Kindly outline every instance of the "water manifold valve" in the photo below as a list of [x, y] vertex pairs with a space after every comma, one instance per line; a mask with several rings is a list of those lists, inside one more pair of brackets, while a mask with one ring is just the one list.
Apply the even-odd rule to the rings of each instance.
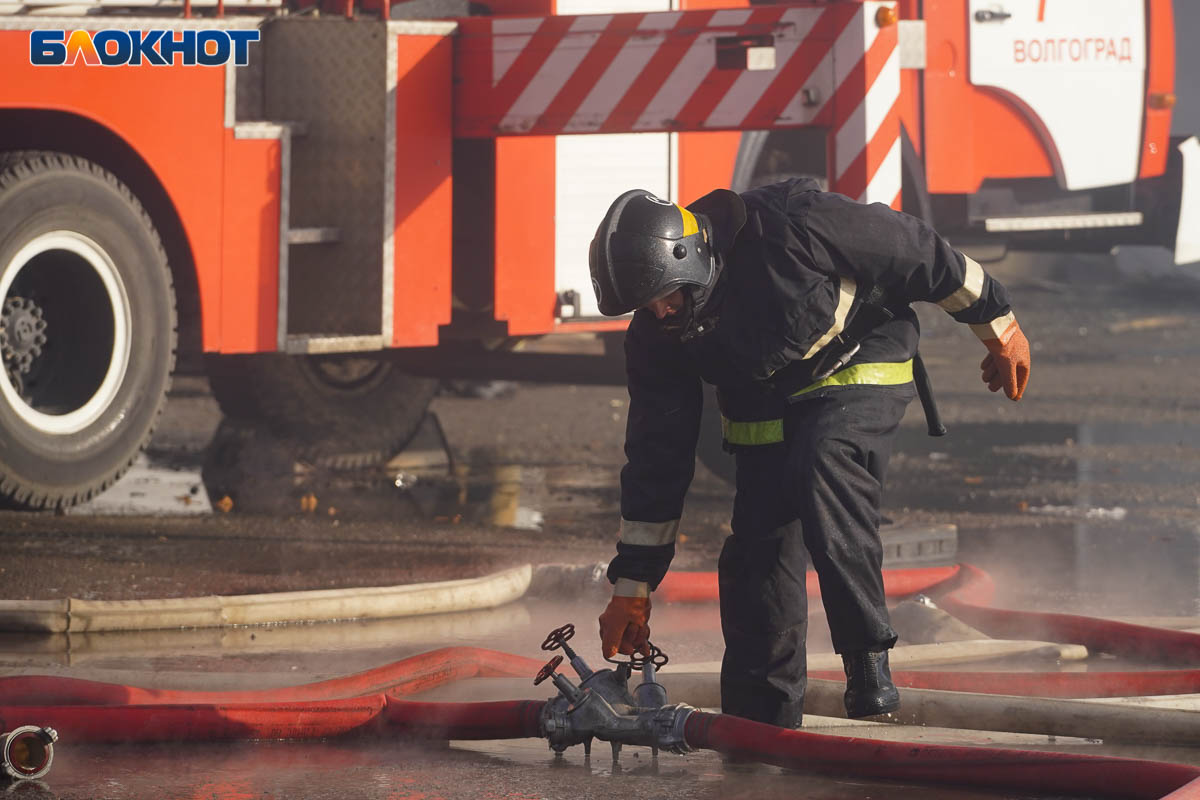
[[[691, 751], [684, 739], [683, 732], [687, 717], [696, 709], [684, 704], [667, 705], [667, 692], [657, 681], [657, 670], [666, 665], [668, 656], [651, 643], [649, 656], [634, 655], [628, 662], [613, 662], [615, 667], [593, 671], [566, 642], [574, 636], [574, 625], [568, 624], [551, 632], [541, 646], [545, 651], [562, 649], [580, 679], [578, 686], [557, 670], [564, 657], [556, 654], [540, 671], [534, 681], [535, 686], [550, 678], [560, 693], [545, 704], [540, 721], [542, 734], [558, 757], [573, 744], [583, 744], [585, 756], [590, 756], [592, 739], [610, 742], [614, 760], [618, 762], [621, 747], [626, 744], [650, 747], [656, 757], [659, 750], [682, 754]], [[630, 693], [628, 683], [635, 669], [642, 672], [642, 682]]]

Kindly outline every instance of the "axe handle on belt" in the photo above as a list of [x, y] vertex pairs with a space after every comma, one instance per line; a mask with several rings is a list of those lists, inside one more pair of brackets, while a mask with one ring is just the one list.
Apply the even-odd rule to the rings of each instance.
[[919, 352], [914, 355], [913, 362], [913, 377], [917, 393], [924, 411], [929, 435], [935, 437], [944, 436], [948, 431], [943, 424], [933, 394], [930, 378]]

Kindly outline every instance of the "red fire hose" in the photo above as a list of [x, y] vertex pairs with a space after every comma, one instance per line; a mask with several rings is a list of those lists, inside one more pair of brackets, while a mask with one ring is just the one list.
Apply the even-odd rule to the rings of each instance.
[[[938, 597], [938, 605], [984, 632], [995, 637], [1083, 644], [1091, 650], [1134, 658], [1152, 658], [1167, 663], [1193, 665], [1200, 662], [1200, 635], [1073, 615], [988, 608], [995, 595], [995, 584], [985, 571], [968, 564], [947, 567], [885, 570], [883, 574], [886, 596], [896, 598], [925, 591]], [[1045, 697], [1099, 697], [1172, 694], [1200, 692], [1200, 670], [1106, 673], [983, 673], [923, 671], [896, 671], [893, 676], [899, 686]], [[717, 602], [719, 593], [716, 572], [669, 573], [655, 594], [666, 591], [667, 602]], [[812, 677], [838, 679], [843, 675], [835, 671], [813, 671]], [[810, 597], [820, 596], [811, 572], [808, 584]]]
[[[490, 739], [538, 737], [542, 702], [427, 703], [404, 700], [404, 696], [463, 677], [528, 675], [537, 661], [476, 648], [448, 648], [343, 678], [264, 692], [174, 692], [73, 680], [56, 682], [53, 678], [16, 676], [0, 680], [0, 719], [36, 718], [63, 731], [63, 741], [137, 741], [195, 739], [326, 737], [373, 726], [424, 739]], [[684, 735], [690, 747], [713, 749], [787, 767], [883, 779], [980, 786], [1026, 791], [1052, 791], [1138, 798], [1166, 797], [1175, 800], [1200, 799], [1200, 770], [1191, 767], [1138, 760], [990, 749], [894, 743], [789, 731], [732, 717], [695, 712], [688, 719]], [[252, 697], [260, 702], [237, 702], [230, 699]], [[142, 703], [129, 704], [121, 698], [138, 698]], [[37, 706], [27, 704], [36, 691]]]
[[[672, 572], [667, 574], [655, 592], [655, 599], [668, 603], [688, 603], [715, 602], [720, 597], [716, 572]], [[893, 569], [882, 572], [886, 597], [902, 597], [928, 590], [956, 576], [959, 570], [958, 566]], [[810, 570], [806, 574], [806, 589], [810, 599], [820, 598], [820, 590], [816, 573]]]
[[731, 716], [694, 712], [685, 723], [685, 738], [691, 747], [713, 749], [728, 754], [751, 758], [782, 767], [809, 771], [932, 784], [969, 786], [1024, 792], [1084, 794], [1089, 796], [1181, 800], [1200, 797], [1200, 769], [1185, 765], [1130, 759], [1028, 751], [891, 742], [829, 736], [779, 728]]
[[[473, 677], [515, 677], [532, 675], [542, 666], [540, 661], [481, 648], [455, 647], [433, 651], [370, 670], [325, 681], [278, 689], [220, 692], [163, 690], [46, 676], [13, 676], [0, 679], [0, 721], [37, 720], [60, 731], [62, 742], [102, 741], [127, 742], [272, 738], [299, 739], [335, 736], [373, 724], [393, 724], [422, 736], [415, 712], [404, 712], [404, 696], [426, 691], [456, 680]], [[537, 734], [537, 713], [516, 702], [511, 709], [497, 708], [505, 704], [421, 704], [427, 714], [437, 705], [447, 706], [447, 712], [430, 716], [429, 731], [462, 717], [451, 738], [518, 738]], [[471, 724], [489, 736], [466, 736]], [[534, 721], [531, 735], [527, 716], [532, 712]]]
[[390, 729], [415, 738], [439, 740], [483, 740], [517, 738], [535, 738], [540, 736], [540, 717], [545, 701], [511, 701], [462, 703], [401, 701], [389, 693], [384, 717]]
[[475, 647], [448, 647], [417, 655], [370, 670], [319, 682], [275, 689], [235, 691], [186, 691], [142, 688], [71, 678], [43, 676], [18, 676], [0, 677], [0, 705], [123, 705], [219, 703], [279, 703], [350, 698], [386, 692], [399, 696], [420, 693], [457, 680], [476, 677], [516, 677], [535, 674], [543, 662], [520, 656]]
[[265, 739], [317, 739], [337, 736], [374, 725], [422, 739], [464, 740], [539, 737], [539, 717], [544, 701], [516, 701], [465, 703], [427, 703], [408, 701], [390, 693], [343, 699], [301, 701], [293, 703], [205, 703], [96, 706], [82, 705], [0, 706], [0, 719], [32, 719], [63, 732], [59, 742], [121, 742], [125, 743]]
[[970, 565], [963, 565], [959, 576], [962, 583], [937, 601], [944, 609], [984, 632], [999, 638], [1019, 638], [1081, 644], [1092, 650], [1138, 659], [1151, 659], [1164, 663], [1197, 664], [1200, 660], [1200, 634], [1169, 630], [1077, 615], [989, 608], [991, 579], [981, 570]]
[[380, 716], [386, 702], [382, 694], [359, 698], [281, 703], [207, 703], [120, 705], [7, 705], [0, 707], [0, 719], [19, 723], [34, 720], [60, 731], [59, 745], [83, 742], [131, 742], [235, 740], [246, 739], [304, 739], [336, 736], [364, 727]]

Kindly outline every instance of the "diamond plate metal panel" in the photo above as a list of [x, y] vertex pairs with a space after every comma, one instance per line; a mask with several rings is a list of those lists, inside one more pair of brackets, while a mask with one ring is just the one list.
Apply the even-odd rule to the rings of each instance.
[[251, 48], [249, 63], [241, 67], [229, 67], [234, 70], [236, 91], [235, 96], [235, 122], [261, 121], [265, 119], [263, 82], [266, 62], [260, 47]]
[[290, 228], [338, 228], [339, 242], [291, 246], [289, 262], [288, 333], [330, 336], [381, 334], [387, 102], [387, 30], [384, 22], [337, 19], [293, 19], [275, 21], [265, 29], [265, 111], [268, 119], [305, 123], [304, 133], [293, 142]]

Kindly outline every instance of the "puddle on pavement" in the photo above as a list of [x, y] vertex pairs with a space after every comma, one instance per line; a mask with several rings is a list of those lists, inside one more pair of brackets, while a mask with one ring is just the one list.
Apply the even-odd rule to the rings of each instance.
[[[0, 632], [0, 666], [63, 666], [114, 669], [140, 669], [147, 663], [186, 665], [188, 669], [215, 669], [224, 661], [241, 665], [256, 659], [285, 662], [280, 671], [291, 672], [294, 665], [300, 667], [303, 678], [331, 668], [340, 674], [381, 664], [379, 651], [387, 651], [392, 661], [399, 649], [409, 653], [453, 645], [474, 645], [485, 641], [500, 649], [510, 649], [519, 632], [531, 630], [532, 618], [523, 601], [498, 608], [393, 619], [344, 621], [323, 623], [133, 631], [69, 632], [38, 635]], [[334, 663], [329, 667], [315, 666], [319, 655], [328, 653]], [[312, 657], [297, 663], [295, 653], [305, 653]]]
[[892, 468], [888, 499], [891, 504], [933, 510], [989, 512], [1021, 511], [1037, 515], [1119, 520], [1136, 510], [1177, 510], [1193, 521], [1200, 518], [1200, 426], [1167, 423], [1154, 425], [1025, 423], [956, 424], [948, 437], [926, 437], [923, 429], [903, 428], [896, 446], [897, 460], [929, 479], [913, 484], [903, 482], [903, 471]]
[[[430, 413], [413, 443], [386, 464], [354, 469], [338, 469], [291, 459], [286, 449], [259, 432], [251, 435], [224, 421], [218, 429], [202, 470], [204, 487], [214, 507], [231, 509], [236, 513], [295, 514], [304, 512], [353, 520], [390, 520], [410, 515], [436, 522], [464, 522], [535, 531], [565, 519], [575, 520], [595, 514], [611, 519], [617, 508], [617, 469], [583, 465], [517, 465], [499, 449], [477, 448], [455, 461], [435, 415]], [[149, 500], [141, 513], [164, 513], [170, 504]]]
[[[958, 424], [945, 439], [925, 437], [923, 427], [902, 427], [891, 467], [884, 514], [906, 511], [960, 515], [959, 556], [1006, 575], [1001, 601], [1017, 605], [1079, 606], [1101, 613], [1196, 614], [1200, 605], [1200, 427], [1181, 424]], [[618, 508], [618, 468], [583, 464], [514, 464], [502, 449], [477, 448], [455, 461], [435, 415], [430, 414], [411, 446], [384, 466], [355, 470], [335, 470], [289, 460], [284, 452], [272, 453], [272, 443], [222, 424], [203, 466], [176, 457], [174, 463], [142, 457], [114, 489], [71, 513], [208, 513], [230, 502], [234, 511], [292, 515], [304, 512], [355, 520], [391, 520], [409, 515], [438, 522], [465, 522], [512, 529], [557, 530], [612, 527]], [[685, 521], [689, 534], [717, 542], [726, 534], [732, 490], [711, 480], [692, 485]]]
[[166, 797], [193, 800], [270, 800], [274, 798], [393, 800], [522, 800], [572, 798], [576, 800], [621, 797], [652, 797], [664, 800], [784, 800], [801, 796], [815, 800], [882, 797], [918, 800], [961, 800], [1014, 798], [1018, 795], [786, 774], [771, 766], [754, 771], [727, 769], [715, 753], [699, 752], [685, 756], [663, 755], [654, 760], [643, 748], [626, 748], [615, 768], [606, 749], [586, 760], [578, 747], [556, 761], [542, 742], [530, 740], [466, 743], [438, 747], [374, 739], [312, 743], [247, 742], [230, 745], [80, 746], [60, 749], [48, 779], [13, 794], [28, 798], [103, 797], [115, 800], [159, 800]]
[[70, 508], [66, 513], [74, 515], [136, 515], [143, 514], [188, 515], [210, 514], [213, 510], [198, 464], [156, 458], [153, 454], [141, 453], [128, 470], [111, 488], [89, 501]]
[[[348, 453], [337, 467], [295, 459], [288, 446], [262, 431], [222, 421], [206, 454], [144, 455], [108, 492], [68, 513], [100, 515], [163, 515], [220, 513], [224, 511], [287, 516], [308, 513], [358, 521], [393, 520], [407, 515], [438, 522], [468, 522], [505, 528], [537, 530], [594, 518], [613, 525], [619, 502], [619, 467], [588, 464], [516, 464], [511, 454], [499, 448], [477, 447], [455, 459], [437, 420], [431, 412], [411, 445], [384, 465], [348, 469], [341, 466], [356, 459]], [[696, 483], [688, 506], [692, 518], [707, 505], [713, 507], [717, 521], [709, 526], [719, 533], [727, 517], [733, 491], [722, 484], [707, 488]]]

